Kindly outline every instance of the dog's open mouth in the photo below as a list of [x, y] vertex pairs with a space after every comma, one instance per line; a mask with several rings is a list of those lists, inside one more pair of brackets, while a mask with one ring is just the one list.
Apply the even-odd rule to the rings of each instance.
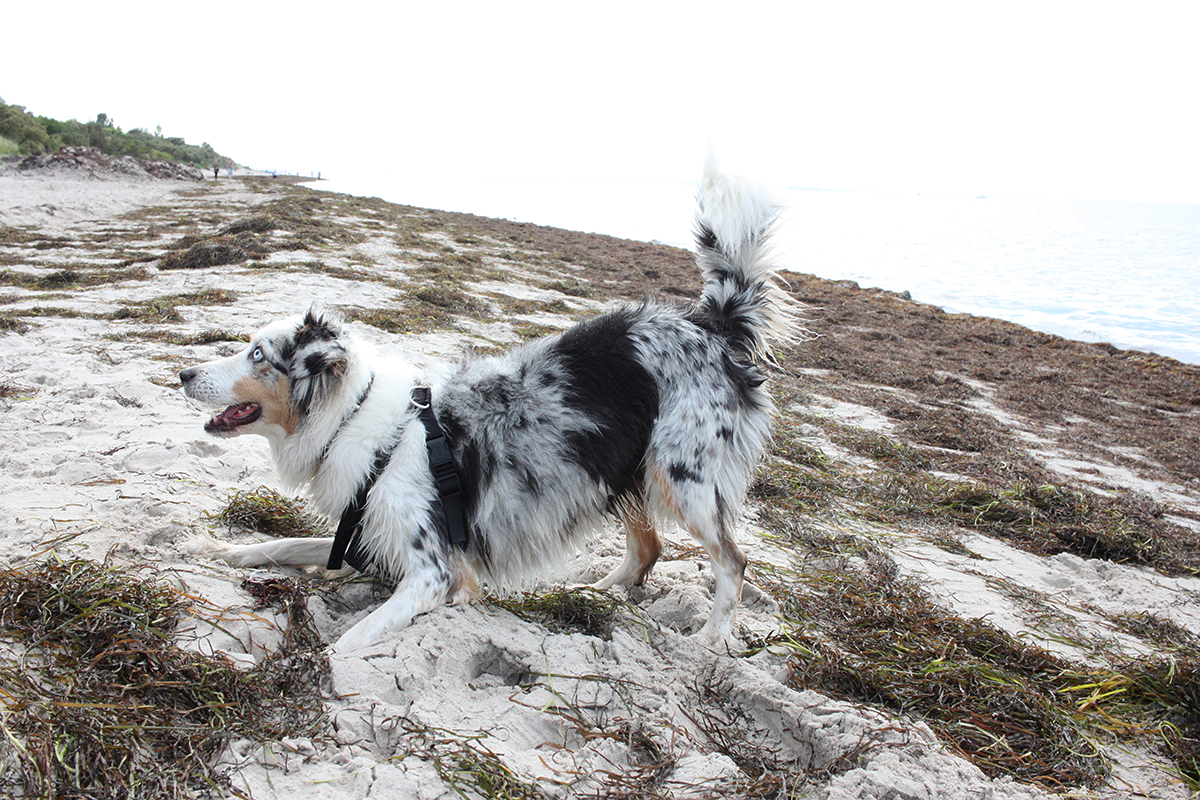
[[218, 434], [231, 432], [240, 427], [254, 422], [261, 416], [262, 408], [258, 403], [245, 403], [235, 404], [216, 414], [205, 425], [205, 432]]

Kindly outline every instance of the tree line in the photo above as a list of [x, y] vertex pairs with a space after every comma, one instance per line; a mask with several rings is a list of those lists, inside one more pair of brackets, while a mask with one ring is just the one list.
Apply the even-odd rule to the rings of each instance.
[[111, 156], [132, 156], [137, 158], [166, 160], [188, 164], [200, 168], [223, 167], [232, 160], [218, 153], [206, 142], [199, 145], [188, 145], [182, 137], [163, 137], [160, 126], [152, 133], [142, 128], [135, 128], [127, 132], [121, 130], [107, 114], [99, 113], [95, 120], [82, 123], [74, 119], [63, 121], [28, 113], [23, 106], [7, 104], [0, 98], [0, 155], [41, 155], [55, 152], [65, 146], [92, 146]]

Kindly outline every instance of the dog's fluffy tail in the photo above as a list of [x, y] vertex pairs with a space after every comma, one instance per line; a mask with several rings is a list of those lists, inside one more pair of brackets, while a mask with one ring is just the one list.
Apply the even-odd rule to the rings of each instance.
[[705, 281], [699, 310], [738, 350], [755, 359], [769, 358], [772, 346], [784, 347], [792, 343], [801, 332], [797, 320], [797, 304], [780, 287], [776, 276], [779, 266], [772, 257], [770, 239], [784, 207], [763, 188], [747, 180], [719, 172], [715, 155], [709, 153], [698, 195], [696, 223], [697, 260]]

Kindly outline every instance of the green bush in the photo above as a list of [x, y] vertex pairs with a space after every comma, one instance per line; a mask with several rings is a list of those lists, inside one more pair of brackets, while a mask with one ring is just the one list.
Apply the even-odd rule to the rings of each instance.
[[22, 106], [0, 104], [0, 135], [17, 144], [20, 153], [28, 155], [47, 153], [46, 147], [50, 138], [44, 126], [34, 117], [26, 112]]
[[89, 144], [89, 139], [87, 129], [82, 123], [72, 119], [62, 123], [61, 133], [57, 135], [63, 146], [85, 146]]
[[54, 152], [64, 146], [92, 146], [109, 155], [175, 161], [202, 167], [225, 166], [231, 159], [218, 153], [208, 142], [191, 146], [181, 137], [165, 137], [138, 127], [125, 133], [104, 113], [98, 114], [94, 120], [83, 123], [76, 120], [59, 121], [51, 118], [31, 115], [21, 106], [9, 105], [0, 100], [0, 155], [17, 154], [34, 155]]

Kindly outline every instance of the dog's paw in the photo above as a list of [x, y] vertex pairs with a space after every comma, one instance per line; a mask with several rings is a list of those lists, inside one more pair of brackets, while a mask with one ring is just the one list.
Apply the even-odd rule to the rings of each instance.
[[180, 551], [189, 555], [200, 555], [209, 556], [216, 551], [221, 549], [226, 546], [219, 541], [210, 536], [204, 535], [196, 535], [179, 544]]
[[365, 625], [368, 621], [369, 617], [357, 624], [343, 634], [332, 646], [331, 653], [335, 655], [345, 655], [363, 648], [376, 642], [376, 638], [369, 625]]
[[710, 618], [700, 630], [692, 634], [690, 638], [708, 649], [722, 654], [728, 649], [730, 642], [734, 639], [732, 631], [732, 619], [724, 619], [719, 618]]
[[254, 545], [222, 545], [210, 553], [211, 557], [222, 560], [233, 566], [244, 567], [256, 567], [265, 566]]
[[221, 560], [234, 566], [259, 566], [257, 559], [251, 558], [247, 552], [253, 548], [246, 546], [234, 545], [222, 542], [209, 536], [198, 535], [181, 545], [181, 549], [188, 554], [203, 556], [210, 559]]

